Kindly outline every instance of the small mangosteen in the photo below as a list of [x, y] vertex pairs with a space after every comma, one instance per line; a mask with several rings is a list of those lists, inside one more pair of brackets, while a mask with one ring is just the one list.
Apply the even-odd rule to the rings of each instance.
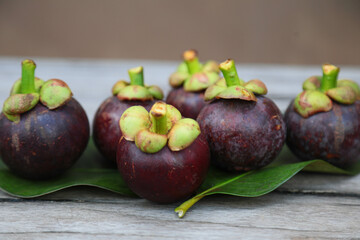
[[280, 111], [273, 101], [261, 95], [267, 94], [267, 89], [263, 82], [257, 79], [250, 81], [246, 83], [238, 77], [233, 59], [228, 60], [220, 64], [220, 68], [225, 78], [220, 80], [215, 84], [209, 87], [205, 93], [205, 100], [214, 100], [202, 109], [197, 119], [202, 131], [206, 136], [211, 152], [211, 159], [214, 165], [228, 171], [247, 171], [265, 166], [272, 162], [281, 150], [285, 140], [285, 125]]
[[24, 60], [22, 63], [22, 78], [16, 81], [11, 91], [10, 97], [4, 103], [2, 112], [0, 116], [0, 151], [2, 159], [12, 172], [22, 177], [32, 179], [44, 179], [54, 177], [59, 175], [72, 166], [81, 155], [85, 149], [89, 138], [89, 122], [85, 112], [81, 106], [72, 96], [72, 92], [66, 83], [58, 79], [52, 79], [45, 81], [34, 77], [36, 65], [32, 60]]
[[322, 66], [323, 76], [313, 76], [307, 79], [303, 85], [303, 91], [290, 104], [285, 113], [285, 120], [287, 127], [287, 137], [286, 141], [289, 147], [296, 156], [303, 160], [321, 159], [341, 168], [346, 168], [356, 163], [360, 153], [360, 89], [357, 83], [350, 80], [337, 80], [339, 68], [330, 64], [325, 64]]
[[99, 107], [94, 118], [93, 131], [93, 138], [97, 147], [105, 158], [109, 160], [108, 163], [116, 168], [116, 151], [119, 140], [122, 135], [119, 125], [119, 121], [121, 116], [126, 109], [132, 106], [139, 105], [144, 107], [148, 110], [150, 110], [151, 106], [155, 103], [156, 99], [163, 99], [163, 92], [158, 86], [145, 86], [143, 78], [143, 67], [139, 66], [140, 67], [133, 68], [128, 71], [130, 78], [130, 83], [123, 80], [118, 81], [112, 88], [112, 96], [106, 99]]
[[120, 125], [123, 136], [119, 142], [117, 150], [117, 160], [118, 168], [124, 180], [132, 191], [138, 195], [148, 200], [160, 203], [169, 203], [178, 201], [190, 196], [201, 184], [205, 178], [209, 166], [210, 156], [209, 148], [205, 138], [200, 132], [199, 124], [194, 120], [189, 118], [181, 118], [181, 114], [176, 108], [163, 102], [157, 102], [152, 107], [149, 114], [147, 110], [141, 106], [135, 106], [126, 110], [121, 117], [120, 121]]
[[188, 50], [183, 53], [184, 62], [180, 64], [176, 72], [171, 75], [169, 79], [170, 84], [173, 88], [167, 96], [166, 102], [176, 107], [181, 112], [183, 116], [195, 119], [201, 110], [206, 104], [204, 100], [204, 93], [206, 89], [220, 79], [218, 64], [213, 61], [209, 61], [202, 65], [199, 61], [196, 50]]

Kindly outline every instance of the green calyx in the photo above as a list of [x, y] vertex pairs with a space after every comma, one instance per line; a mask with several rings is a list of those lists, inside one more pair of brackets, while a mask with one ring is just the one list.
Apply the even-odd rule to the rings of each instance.
[[[14, 83], [10, 92], [10, 95], [12, 95], [16, 94], [21, 93], [21, 83], [22, 79], [20, 78]], [[35, 87], [35, 91], [33, 92], [40, 92], [40, 89], [44, 83], [44, 80], [43, 80], [39, 78], [35, 77], [34, 81]]]
[[148, 153], [155, 153], [161, 150], [167, 144], [172, 151], [179, 151], [191, 145], [192, 142], [197, 138], [200, 133], [200, 128], [198, 124], [195, 120], [186, 118], [182, 119], [179, 111], [172, 106], [160, 101], [155, 103], [149, 113], [143, 106], [134, 106], [127, 109], [120, 118], [119, 124], [124, 138], [129, 141], [135, 141], [136, 146], [142, 151]]
[[45, 82], [34, 75], [36, 66], [33, 60], [24, 60], [22, 63], [22, 77], [16, 81], [11, 89], [10, 96], [4, 103], [2, 112], [11, 121], [16, 122], [20, 122], [20, 115], [34, 108], [39, 101], [44, 105], [50, 109], [55, 109], [63, 105], [72, 98], [72, 93], [67, 84], [61, 80], [57, 79], [51, 79]]
[[65, 104], [70, 100], [73, 94], [72, 93], [68, 85], [63, 81], [59, 79], [50, 79], [44, 83], [40, 90], [40, 100], [42, 104], [52, 110], [64, 105]]
[[156, 99], [160, 100], [164, 97], [163, 91], [159, 87], [154, 85], [150, 86], [144, 85], [143, 69], [142, 65], [128, 70], [129, 75], [130, 79], [130, 83], [124, 80], [121, 80], [115, 83], [112, 89], [112, 94], [122, 101], [137, 101], [135, 100], [144, 101]]
[[305, 118], [306, 118], [318, 112], [323, 112], [330, 111], [332, 108], [332, 102], [328, 96], [317, 90], [306, 90], [308, 91], [304, 91], [298, 95], [295, 99], [294, 104], [295, 109], [299, 114]]
[[320, 88], [321, 82], [322, 77], [320, 76], [312, 76], [310, 77], [304, 81], [303, 86], [303, 90], [316, 90]]
[[179, 87], [183, 85], [185, 91], [192, 92], [196, 92], [201, 91], [207, 88], [213, 84], [220, 79], [219, 72], [218, 64], [214, 61], [207, 61], [204, 65], [199, 62], [198, 55], [195, 50], [188, 50], [183, 53], [183, 57], [184, 61], [180, 64], [176, 72], [170, 75], [169, 80], [170, 85], [175, 88]]
[[339, 68], [333, 65], [329, 64], [324, 64], [322, 67], [323, 73], [323, 77], [317, 76], [313, 76], [305, 80], [303, 84], [303, 92], [298, 95], [295, 100], [294, 105], [295, 110], [303, 117], [306, 118], [316, 113], [330, 111], [332, 108], [332, 100], [342, 104], [353, 104], [356, 100], [360, 100], [360, 90], [359, 85], [355, 82], [347, 79], [337, 81], [338, 74], [339, 72]]
[[194, 120], [190, 118], [185, 118], [180, 120], [173, 126], [168, 135], [169, 140], [168, 144], [169, 148], [173, 151], [179, 151], [191, 145], [192, 142], [199, 136], [201, 132], [198, 123]]
[[30, 110], [36, 106], [36, 105], [39, 101], [39, 94], [37, 93], [20, 94], [22, 93], [18, 94], [14, 94], [7, 98], [3, 106], [3, 110], [2, 110], [6, 117], [11, 121], [15, 122], [19, 122], [20, 120], [20, 114], [21, 114]]
[[360, 89], [359, 85], [355, 82], [351, 80], [345, 79], [341, 80], [340, 79], [337, 83], [337, 87], [343, 87], [347, 86], [351, 88], [354, 92], [356, 96], [356, 99], [359, 100], [360, 100]]
[[147, 129], [151, 126], [151, 120], [149, 119], [149, 115], [147, 111], [144, 107], [140, 106], [133, 106], [124, 111], [124, 112], [121, 117], [119, 123], [122, 134], [125, 139], [129, 141], [134, 141], [136, 135], [140, 130]]
[[263, 82], [258, 79], [254, 79], [246, 82], [239, 78], [237, 72], [235, 65], [234, 60], [228, 59], [219, 65], [219, 69], [222, 71], [224, 78], [220, 79], [213, 85], [207, 88], [205, 92], [204, 99], [207, 101], [215, 99], [239, 99], [249, 101], [258, 101], [255, 95], [263, 95], [267, 94], [267, 90], [266, 86]]
[[200, 72], [192, 75], [186, 79], [183, 86], [185, 91], [192, 92], [204, 90], [213, 84], [220, 79], [218, 73], [214, 72]]

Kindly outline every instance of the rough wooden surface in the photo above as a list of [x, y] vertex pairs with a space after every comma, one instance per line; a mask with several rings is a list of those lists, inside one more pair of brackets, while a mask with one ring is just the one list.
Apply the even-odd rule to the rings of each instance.
[[[26, 200], [15, 198], [0, 192], [0, 239], [113, 239], [117, 238], [130, 239], [222, 239], [226, 238], [233, 239], [245, 238], [250, 239], [319, 239], [360, 238], [360, 176], [352, 177], [322, 174], [302, 173], [297, 175], [274, 192], [258, 198], [245, 198], [225, 196], [214, 196], [205, 198], [196, 204], [183, 219], [178, 219], [173, 209], [179, 204], [162, 205], [154, 204], [142, 199], [129, 198], [98, 189], [87, 187], [72, 188], [35, 199]], [[36, 75], [44, 79], [59, 78], [68, 82], [76, 98], [83, 104], [91, 121], [100, 102], [110, 94], [110, 88], [115, 81], [122, 78], [128, 79], [126, 69], [142, 64], [145, 69], [145, 81], [149, 84], [159, 84], [168, 92], [167, 76], [176, 68], [176, 62], [130, 61], [105, 61], [66, 59], [35, 59], [38, 65]], [[321, 73], [318, 66], [241, 65], [237, 70], [244, 79], [259, 78], [267, 84], [271, 96], [283, 111], [290, 100], [301, 88], [301, 83], [306, 77]], [[0, 102], [4, 101], [14, 80], [20, 76], [20, 58], [0, 58]], [[339, 77], [353, 79], [360, 83], [360, 67], [343, 67]]]

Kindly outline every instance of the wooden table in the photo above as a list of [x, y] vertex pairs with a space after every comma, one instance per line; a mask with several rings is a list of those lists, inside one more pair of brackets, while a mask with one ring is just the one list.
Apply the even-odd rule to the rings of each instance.
[[[173, 210], [180, 204], [160, 205], [141, 199], [130, 198], [102, 190], [89, 187], [78, 187], [61, 191], [34, 199], [19, 199], [0, 192], [0, 239], [113, 239], [117, 238], [132, 239], [237, 239], [241, 238], [252, 239], [297, 239], [312, 238], [317, 239], [360, 238], [360, 175], [352, 177], [335, 175], [300, 173], [272, 193], [256, 198], [243, 198], [219, 195], [205, 198], [196, 204], [183, 219], [179, 219]], [[75, 97], [83, 104], [91, 122], [98, 106], [107, 97], [114, 82], [122, 78], [128, 79], [127, 68], [144, 65], [145, 80], [146, 84], [159, 84], [167, 93], [169, 89], [167, 78], [176, 67], [177, 62], [167, 62], [132, 60], [35, 59], [37, 66], [36, 75], [44, 79], [58, 78], [66, 81], [73, 91]], [[312, 75], [321, 74], [320, 66], [304, 66], [260, 65], [238, 65], [239, 76], [245, 79], [258, 78], [264, 81], [269, 89], [269, 97], [273, 98], [281, 110], [285, 109], [291, 98], [299, 92], [303, 80]], [[3, 102], [7, 97], [12, 84], [21, 75], [20, 58], [0, 57], [0, 101]], [[360, 82], [360, 66], [355, 67], [341, 67], [340, 78], [348, 78]]]

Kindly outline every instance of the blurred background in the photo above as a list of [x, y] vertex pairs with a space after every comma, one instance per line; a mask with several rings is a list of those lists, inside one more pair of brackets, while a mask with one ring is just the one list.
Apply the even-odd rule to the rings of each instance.
[[134, 59], [179, 60], [184, 49], [193, 48], [199, 51], [201, 59], [223, 60], [227, 58], [234, 58], [237, 63], [320, 64], [326, 62], [345, 65], [360, 65], [360, 1], [354, 0], [300, 0], [250, 0], [246, 1], [232, 0], [183, 0], [179, 1], [157, 0], [64, 0], [60, 1], [50, 0], [0, 0], [0, 56], [39, 57]]

